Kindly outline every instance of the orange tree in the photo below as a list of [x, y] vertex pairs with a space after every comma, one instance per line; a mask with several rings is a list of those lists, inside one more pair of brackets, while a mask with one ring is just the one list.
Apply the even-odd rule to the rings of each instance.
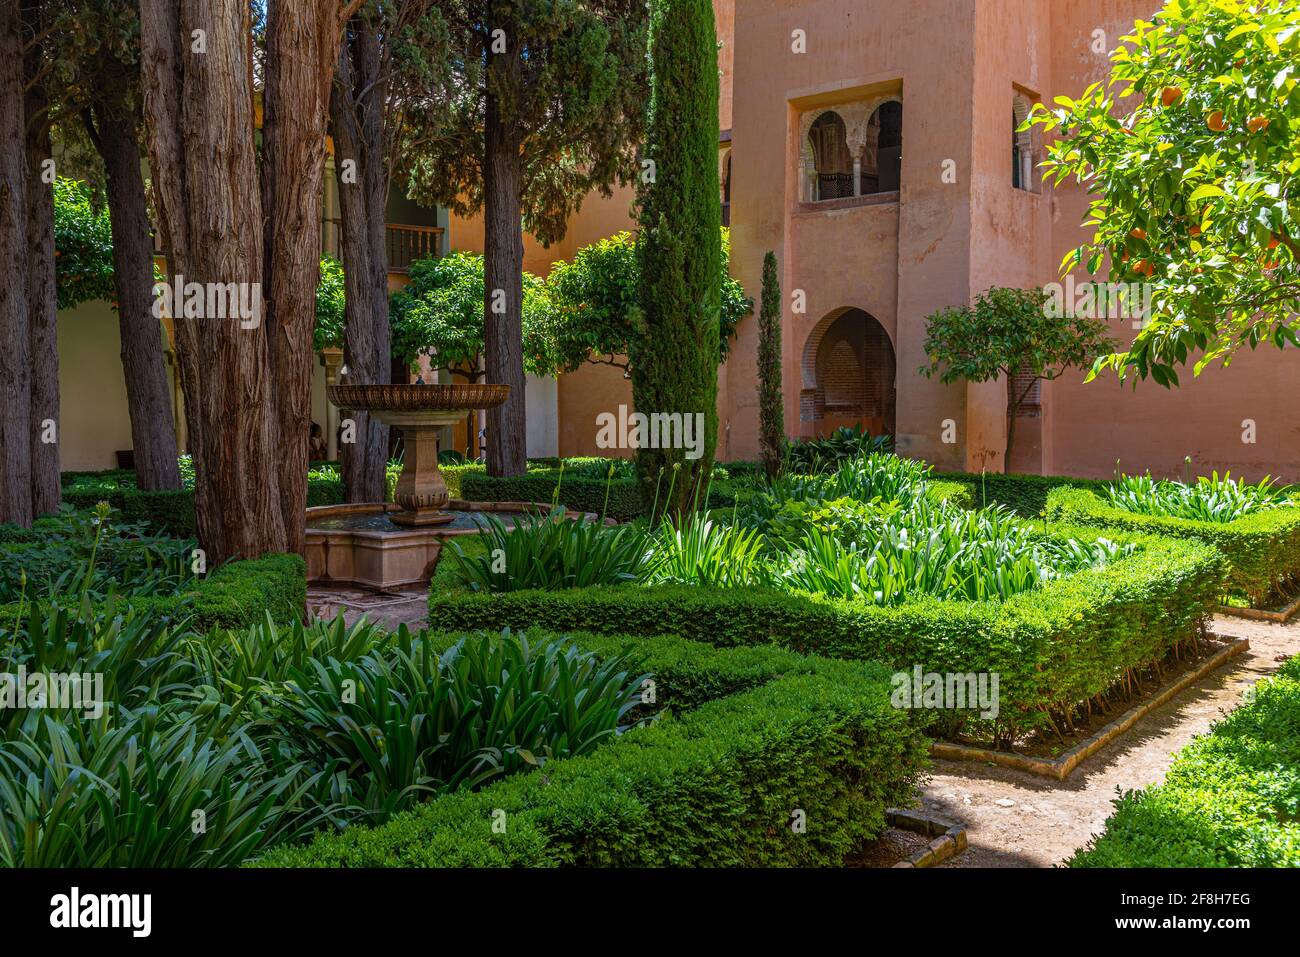
[[1300, 301], [1300, 6], [1292, 0], [1169, 0], [1151, 22], [1139, 21], [1111, 55], [1111, 79], [1088, 87], [1078, 99], [1056, 97], [1056, 110], [1037, 107], [1028, 122], [1058, 134], [1043, 165], [1057, 183], [1074, 176], [1094, 193], [1086, 225], [1096, 227], [1092, 240], [1065, 257], [1063, 272], [1081, 266], [1094, 275], [1108, 261], [1111, 276], [1152, 286], [1152, 316], [1129, 349], [1099, 358], [1092, 374], [1108, 367], [1170, 386], [1178, 383], [1176, 368], [1193, 359], [1195, 375], [1218, 358], [1226, 364], [1238, 349], [1268, 341], [1279, 347], [1296, 346]]

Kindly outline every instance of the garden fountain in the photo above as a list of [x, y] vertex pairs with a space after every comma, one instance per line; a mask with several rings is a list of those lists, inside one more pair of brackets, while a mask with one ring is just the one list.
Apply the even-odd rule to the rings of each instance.
[[393, 503], [342, 504], [308, 508], [306, 515], [306, 547], [309, 581], [356, 585], [382, 591], [398, 589], [428, 580], [447, 537], [476, 534], [483, 526], [485, 514], [496, 514], [508, 525], [519, 513], [546, 510], [546, 506], [529, 503], [484, 503], [451, 499], [438, 462], [438, 430], [463, 419], [472, 411], [498, 406], [508, 398], [509, 386], [488, 384], [395, 384], [387, 385], [328, 385], [327, 398], [341, 409], [364, 410], [403, 434], [404, 465], [396, 486]]

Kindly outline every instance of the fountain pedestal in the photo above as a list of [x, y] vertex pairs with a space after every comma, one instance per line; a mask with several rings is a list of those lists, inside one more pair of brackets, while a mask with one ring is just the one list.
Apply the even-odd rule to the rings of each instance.
[[370, 413], [383, 423], [402, 432], [404, 453], [403, 468], [396, 485], [394, 500], [402, 509], [389, 515], [395, 524], [416, 527], [449, 523], [453, 517], [446, 510], [449, 500], [449, 492], [438, 462], [438, 431], [463, 419], [464, 413], [457, 411], [435, 411], [393, 412], [377, 410]]
[[443, 385], [393, 384], [389, 385], [333, 385], [326, 388], [329, 399], [340, 408], [366, 411], [385, 424], [402, 431], [404, 443], [403, 468], [396, 486], [394, 499], [400, 510], [388, 514], [394, 524], [415, 528], [449, 523], [454, 518], [446, 510], [450, 496], [438, 462], [438, 430], [461, 420], [472, 411], [494, 407], [504, 402], [509, 394], [509, 386], [489, 384]]

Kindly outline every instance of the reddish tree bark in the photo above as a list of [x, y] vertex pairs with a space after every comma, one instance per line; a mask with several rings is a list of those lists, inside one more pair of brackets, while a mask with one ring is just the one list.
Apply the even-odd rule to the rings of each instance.
[[32, 519], [31, 469], [30, 320], [28, 289], [28, 211], [27, 156], [24, 125], [24, 88], [22, 20], [17, 0], [0, 1], [0, 102], [6, 105], [0, 112], [0, 268], [5, 278], [0, 284], [0, 521], [30, 526]]
[[137, 487], [148, 490], [181, 488], [172, 405], [163, 354], [163, 335], [159, 319], [154, 315], [153, 284], [153, 256], [148, 210], [138, 145], [140, 122], [138, 111], [125, 102], [125, 97], [105, 97], [97, 100], [93, 116], [86, 119], [88, 131], [105, 165], [108, 203], [110, 209], [122, 363], [130, 417]]
[[[55, 277], [52, 182], [47, 174], [47, 161], [51, 160], [48, 102], [43, 82], [38, 77], [42, 67], [41, 44], [35, 41], [28, 47], [24, 70], [29, 82], [25, 100], [28, 216], [27, 235], [29, 318], [31, 488], [33, 517], [56, 512], [61, 501], [60, 462], [58, 438], [60, 404], [57, 341], [57, 298]], [[23, 0], [24, 37], [39, 37], [43, 25], [39, 0]]]
[[[526, 472], [526, 411], [522, 348], [522, 285], [523, 251], [521, 194], [522, 166], [520, 135], [517, 124], [505, 115], [491, 86], [485, 101], [485, 159], [484, 180], [485, 260], [484, 267], [485, 301], [484, 357], [487, 381], [510, 385], [508, 401], [487, 411], [487, 471], [494, 476], [518, 476]], [[516, 53], [496, 56], [496, 68], [517, 79], [519, 67]]]
[[[380, 38], [370, 19], [356, 16], [350, 23], [340, 51], [330, 99], [330, 128], [335, 147], [335, 168], [341, 212], [340, 244], [346, 296], [344, 358], [350, 384], [382, 384], [392, 381], [391, 340], [388, 312], [385, 218], [389, 180], [384, 123], [387, 89]], [[356, 441], [341, 446], [341, 468], [348, 502], [385, 502], [388, 428], [364, 411], [351, 410]]]
[[261, 294], [263, 305], [258, 323], [176, 315], [177, 340], [196, 477], [196, 515], [199, 537], [211, 563], [281, 551], [303, 550], [313, 328], [319, 260], [319, 224], [327, 100], [343, 22], [338, 0], [273, 0], [267, 5], [266, 62], [260, 171], [255, 146], [249, 7], [243, 0], [142, 0], [142, 68], [153, 180], [170, 272], [184, 275], [186, 282], [248, 284]]
[[[253, 134], [253, 103], [249, 82], [248, 6], [240, 0], [142, 0], [142, 63], [152, 174], [171, 278], [180, 275], [188, 283], [248, 284], [248, 289], [263, 292], [263, 226]], [[174, 306], [177, 348], [183, 354], [182, 379], [196, 471], [196, 521], [199, 540], [211, 564], [286, 550], [288, 546], [281, 503], [280, 446], [272, 390], [272, 372], [265, 315], [251, 328], [234, 319], [187, 317]], [[202, 53], [195, 48], [195, 30], [202, 30]]]

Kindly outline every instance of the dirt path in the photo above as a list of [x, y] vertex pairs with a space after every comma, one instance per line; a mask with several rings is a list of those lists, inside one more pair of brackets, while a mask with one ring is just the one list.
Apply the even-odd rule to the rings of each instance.
[[1227, 711], [1240, 705], [1243, 690], [1279, 667], [1279, 659], [1300, 653], [1300, 618], [1285, 626], [1221, 617], [1214, 619], [1212, 630], [1221, 635], [1250, 639], [1249, 650], [1147, 716], [1125, 734], [1080, 765], [1064, 783], [1000, 767], [937, 760], [922, 793], [922, 806], [937, 816], [967, 825], [969, 848], [943, 867], [1041, 867], [1061, 863], [1101, 830], [1118, 792], [1161, 782], [1175, 753]]
[[[1140, 721], [1135, 727], [1080, 765], [1064, 783], [1013, 770], [984, 765], [937, 760], [922, 793], [922, 807], [948, 821], [966, 824], [969, 848], [943, 867], [1041, 867], [1061, 863], [1102, 829], [1118, 791], [1143, 787], [1162, 780], [1175, 752], [1241, 702], [1243, 690], [1279, 667], [1280, 659], [1300, 653], [1300, 618], [1285, 626], [1219, 616], [1211, 628], [1220, 635], [1249, 638], [1250, 649]], [[330, 618], [341, 609], [350, 622], [362, 614], [390, 629], [402, 623], [416, 630], [423, 626], [428, 601], [423, 589], [390, 596], [375, 596], [349, 589], [312, 589], [308, 601], [314, 613]]]

